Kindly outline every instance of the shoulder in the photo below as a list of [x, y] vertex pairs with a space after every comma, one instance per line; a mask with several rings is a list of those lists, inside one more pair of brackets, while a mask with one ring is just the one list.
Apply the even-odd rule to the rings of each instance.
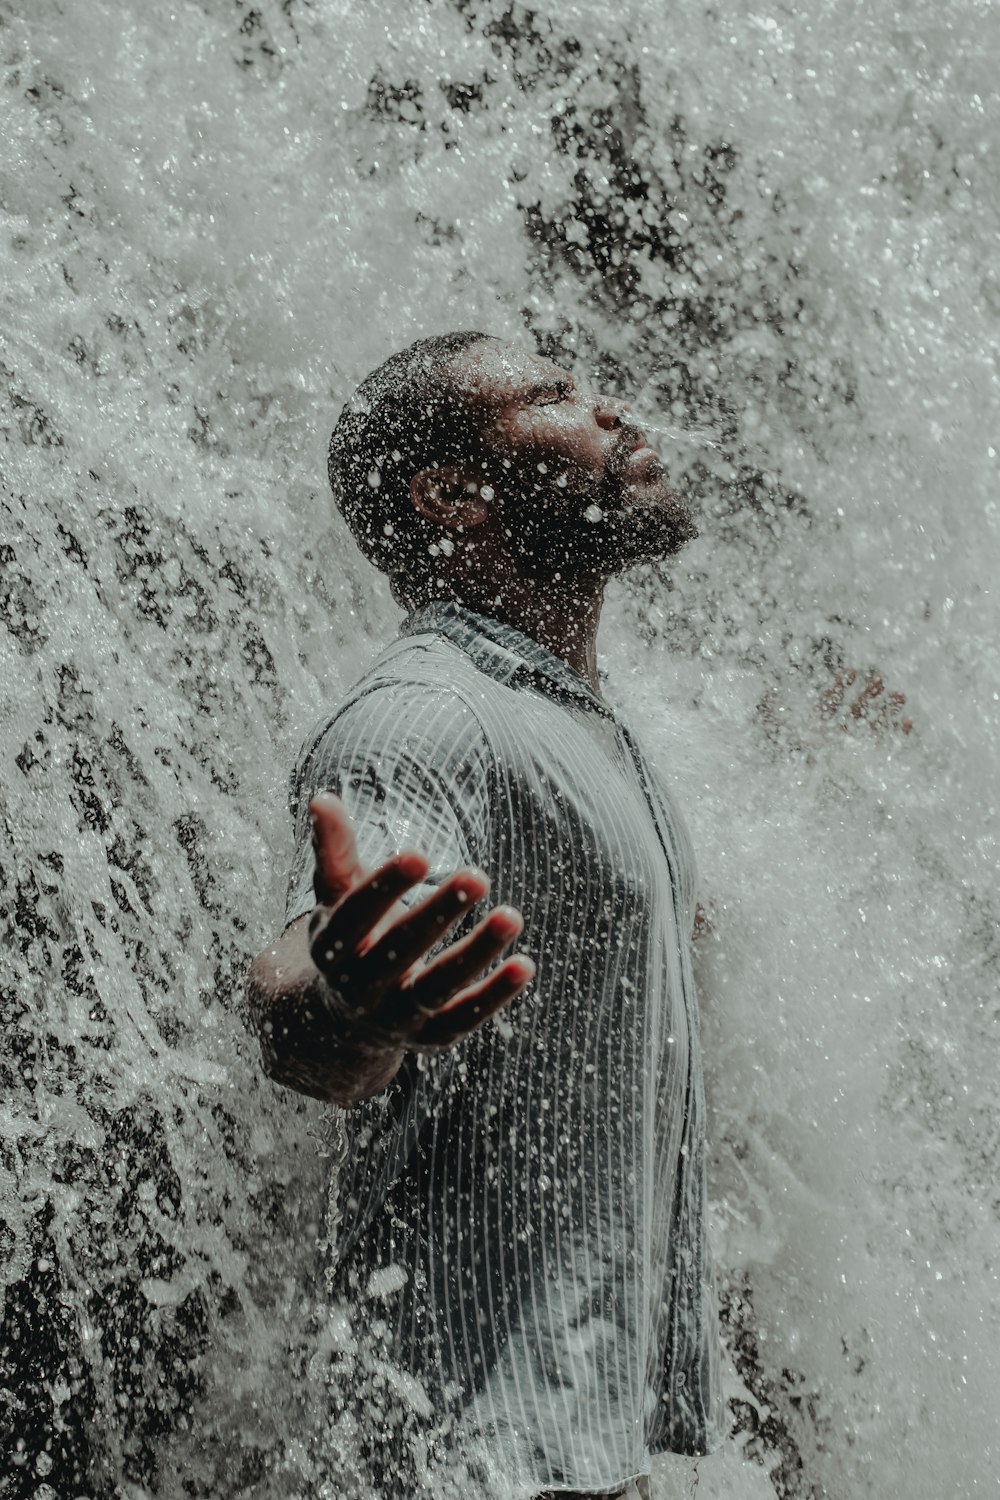
[[486, 737], [476, 708], [473, 680], [478, 675], [462, 652], [439, 637], [415, 637], [396, 642], [385, 650], [349, 690], [339, 705], [316, 723], [306, 737], [302, 750], [307, 756], [312, 746], [329, 737], [369, 739], [380, 745], [417, 744], [433, 746], [437, 754], [447, 753], [448, 746], [456, 741], [461, 746]]
[[417, 764], [444, 780], [461, 781], [485, 767], [488, 745], [463, 653], [437, 637], [416, 637], [394, 643], [381, 654], [336, 707], [314, 723], [303, 740], [292, 777], [293, 802], [296, 789], [334, 763], [359, 762], [381, 766]]

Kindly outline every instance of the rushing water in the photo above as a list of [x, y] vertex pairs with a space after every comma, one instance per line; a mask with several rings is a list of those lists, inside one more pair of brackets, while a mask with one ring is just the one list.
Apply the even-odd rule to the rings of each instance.
[[[703, 535], [677, 561], [614, 586], [601, 639], [614, 693], [689, 810], [712, 928], [698, 955], [713, 1121], [713, 1229], [722, 1271], [733, 1439], [710, 1461], [662, 1466], [663, 1495], [936, 1499], [996, 1493], [1000, 1472], [997, 1127], [996, 657], [1000, 11], [987, 0], [820, 0], [800, 6], [583, 1], [534, 12], [499, 0], [87, 0], [0, 2], [4, 157], [1, 164], [4, 424], [2, 525], [3, 911], [0, 1161], [2, 1279], [0, 1494], [6, 1497], [351, 1496], [352, 1436], [329, 1422], [328, 1368], [349, 1368], [351, 1328], [313, 1309], [328, 1151], [322, 1109], [263, 1082], [240, 1018], [240, 977], [277, 922], [289, 841], [284, 780], [300, 734], [393, 632], [398, 613], [331, 513], [324, 482], [324, 442], [338, 404], [365, 370], [418, 333], [471, 326], [526, 339], [633, 400], [698, 501]], [[851, 713], [872, 672], [887, 686]]]

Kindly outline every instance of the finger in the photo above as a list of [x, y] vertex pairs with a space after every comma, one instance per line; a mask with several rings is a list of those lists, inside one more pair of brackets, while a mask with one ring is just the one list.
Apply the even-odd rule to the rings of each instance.
[[354, 959], [363, 949], [377, 923], [402, 895], [426, 876], [429, 862], [419, 853], [407, 851], [393, 857], [361, 880], [331, 909], [319, 908], [309, 935], [313, 961], [327, 977], [331, 977], [331, 967], [342, 959]]
[[904, 734], [912, 731], [913, 723], [912, 719], [900, 716], [905, 707], [906, 701], [906, 695], [898, 691], [890, 694], [890, 701], [892, 705], [892, 718]]
[[485, 896], [489, 888], [488, 879], [480, 873], [468, 870], [455, 873], [431, 896], [397, 920], [366, 952], [367, 965], [389, 984], [399, 979], [445, 937], [455, 924], [469, 912], [472, 906]]
[[330, 791], [322, 791], [311, 800], [312, 836], [315, 859], [314, 890], [317, 904], [333, 905], [362, 878], [364, 872], [359, 860], [352, 823], [340, 798]]
[[826, 719], [834, 717], [842, 697], [837, 695], [836, 688], [827, 689], [820, 695], [819, 706], [820, 717]]
[[468, 935], [404, 981], [400, 994], [400, 1003], [416, 1011], [433, 1012], [446, 1005], [452, 997], [475, 981], [500, 955], [523, 930], [523, 919], [513, 907], [500, 907], [493, 912]]
[[527, 955], [517, 954], [480, 984], [460, 996], [426, 1022], [417, 1035], [407, 1043], [413, 1051], [436, 1050], [455, 1044], [482, 1025], [519, 995], [534, 978], [536, 965]]
[[847, 668], [838, 670], [835, 676], [833, 685], [822, 693], [820, 699], [820, 713], [823, 718], [833, 718], [844, 701], [848, 687], [852, 685], [856, 679], [857, 674], [855, 669]]
[[866, 716], [866, 709], [869, 704], [884, 691], [884, 684], [882, 678], [874, 673], [851, 707], [852, 717], [859, 718]]

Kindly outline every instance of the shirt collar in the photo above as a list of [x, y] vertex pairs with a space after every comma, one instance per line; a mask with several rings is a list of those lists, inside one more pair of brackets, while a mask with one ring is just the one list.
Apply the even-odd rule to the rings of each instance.
[[580, 700], [606, 717], [616, 717], [580, 674], [567, 663], [516, 627], [479, 613], [454, 601], [435, 600], [415, 611], [402, 624], [401, 635], [412, 635], [429, 632], [442, 634], [466, 651], [479, 668], [498, 681], [509, 683], [518, 677], [544, 680], [544, 685]]

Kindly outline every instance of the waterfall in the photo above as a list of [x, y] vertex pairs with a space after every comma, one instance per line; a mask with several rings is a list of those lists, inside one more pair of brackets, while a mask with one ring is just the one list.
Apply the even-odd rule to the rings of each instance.
[[0, 961], [0, 1388], [0, 1492], [6, 1497], [354, 1497], [352, 1437], [324, 1420], [324, 1355], [350, 1347], [350, 1325], [323, 1311], [319, 1267], [333, 1129], [325, 1109], [265, 1081], [240, 1008], [245, 967], [278, 928], [290, 843], [286, 781], [301, 736], [394, 633], [400, 614], [334, 514], [325, 483], [325, 441], [340, 405], [363, 374], [413, 337], [461, 326], [521, 339], [631, 402], [696, 505], [701, 537], [669, 561], [613, 585], [600, 640], [610, 689], [681, 801], [695, 836], [710, 930], [697, 947], [712, 1139], [710, 1188], [725, 1332], [732, 1439], [719, 1456], [657, 1466], [663, 1493], [745, 1500], [983, 1495], [1000, 1471], [997, 1149], [997, 561], [1000, 11], [981, 0], [825, 0], [752, 12], [734, 1], [526, 6], [501, 0], [177, 0], [172, 8], [127, 0], [2, 0], [3, 81], [0, 600], [3, 697], [3, 952]]

